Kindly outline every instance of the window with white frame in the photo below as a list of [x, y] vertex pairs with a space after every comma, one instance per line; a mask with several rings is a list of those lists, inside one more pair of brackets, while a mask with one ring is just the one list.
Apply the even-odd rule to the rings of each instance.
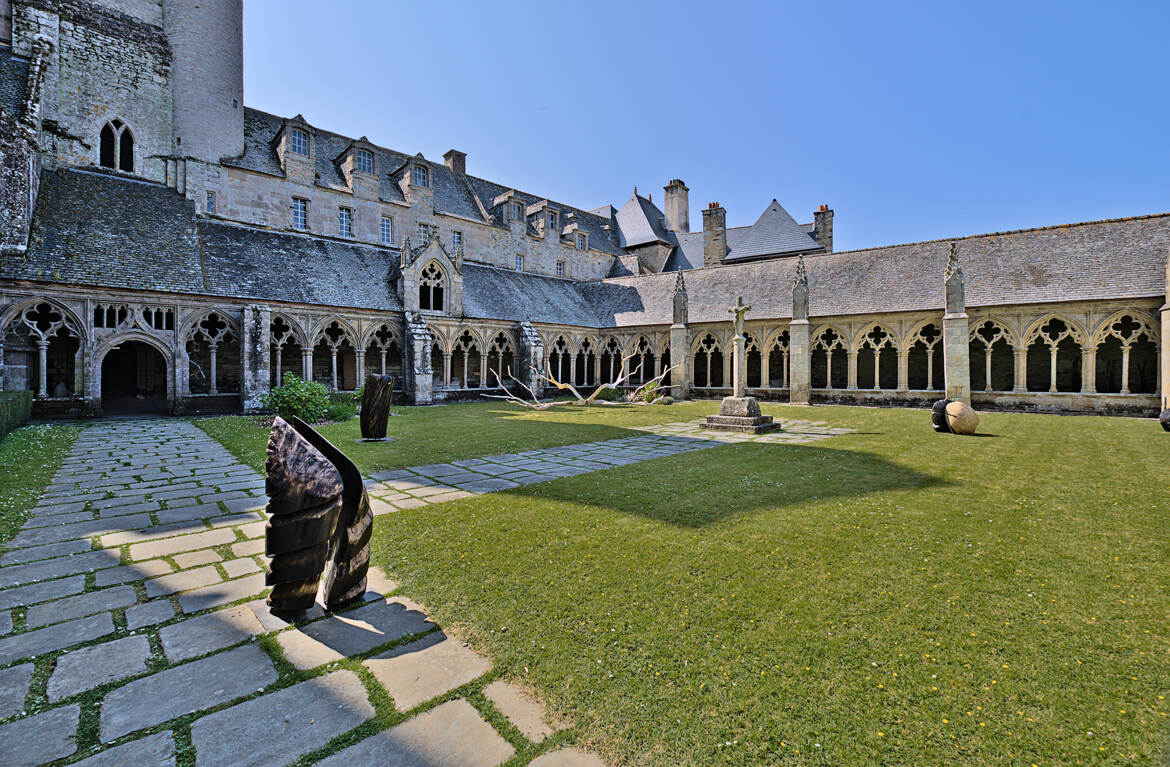
[[421, 222], [416, 222], [416, 230], [418, 238], [422, 241], [428, 240], [430, 235], [430, 228], [428, 224]]
[[214, 215], [216, 212], [216, 195], [214, 191], [208, 190], [206, 193], [206, 212], [210, 215]]
[[576, 233], [576, 249], [583, 251], [587, 249], [587, 235], [582, 233]]
[[426, 166], [416, 165], [413, 168], [413, 185], [424, 187], [428, 186], [428, 174]]
[[352, 209], [347, 207], [339, 207], [339, 213], [338, 218], [339, 228], [338, 232], [341, 237], [353, 237], [352, 224]]
[[381, 242], [386, 245], [393, 245], [393, 219], [389, 216], [382, 216], [380, 227]]
[[363, 149], [358, 149], [356, 153], [355, 163], [355, 167], [358, 172], [374, 174], [374, 157], [371, 151]]
[[523, 220], [524, 216], [522, 206], [520, 203], [512, 203], [512, 220], [519, 221]]
[[514, 260], [514, 267], [516, 271], [524, 271], [524, 255], [516, 254]]
[[309, 156], [309, 143], [308, 134], [301, 129], [293, 128], [289, 134], [289, 149], [294, 153], [306, 156]]
[[561, 278], [565, 277], [565, 261], [557, 261], [555, 267], [556, 272], [556, 276]]
[[557, 211], [547, 211], [547, 224], [549, 228], [555, 230], [557, 226]]
[[453, 250], [457, 250], [462, 246], [463, 242], [463, 236], [461, 231], [453, 231], [452, 234]]
[[291, 212], [292, 222], [292, 226], [297, 229], [307, 229], [307, 220], [308, 200], [301, 198], [293, 198]]

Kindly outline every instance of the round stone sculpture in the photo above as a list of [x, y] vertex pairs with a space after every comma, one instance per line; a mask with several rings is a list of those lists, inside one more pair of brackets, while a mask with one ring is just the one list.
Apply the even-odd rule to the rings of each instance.
[[960, 401], [947, 399], [942, 399], [935, 402], [932, 408], [932, 426], [936, 432], [966, 435], [974, 434], [979, 422], [978, 414], [971, 407]]
[[1159, 419], [1162, 427], [1165, 431], [1170, 432], [1170, 407], [1161, 412]]

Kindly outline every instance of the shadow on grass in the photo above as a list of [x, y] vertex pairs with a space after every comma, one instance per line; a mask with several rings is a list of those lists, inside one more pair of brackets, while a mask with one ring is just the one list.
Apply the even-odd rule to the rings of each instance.
[[506, 495], [602, 507], [682, 527], [695, 528], [716, 525], [736, 517], [766, 511], [807, 506], [838, 499], [947, 486], [947, 481], [891, 462], [873, 453], [798, 445], [740, 444], [696, 451], [504, 491]]

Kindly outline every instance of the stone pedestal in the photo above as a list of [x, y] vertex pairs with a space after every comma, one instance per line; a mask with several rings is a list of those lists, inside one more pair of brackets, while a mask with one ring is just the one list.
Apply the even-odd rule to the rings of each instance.
[[811, 379], [810, 324], [808, 320], [793, 320], [789, 327], [790, 346], [789, 367], [789, 382], [790, 404], [810, 405]]
[[964, 313], [943, 315], [943, 349], [944, 355], [945, 393], [946, 399], [957, 400], [970, 404], [971, 399], [970, 382], [969, 347], [970, 342], [969, 335], [968, 316]]
[[722, 431], [757, 434], [780, 429], [780, 425], [774, 423], [772, 417], [762, 415], [757, 398], [744, 396], [746, 397], [727, 397], [723, 400], [718, 414], [706, 418], [701, 428]]
[[673, 369], [670, 376], [672, 396], [677, 400], [681, 401], [689, 398], [691, 375], [691, 360], [688, 327], [684, 324], [673, 324], [670, 330], [670, 364]]

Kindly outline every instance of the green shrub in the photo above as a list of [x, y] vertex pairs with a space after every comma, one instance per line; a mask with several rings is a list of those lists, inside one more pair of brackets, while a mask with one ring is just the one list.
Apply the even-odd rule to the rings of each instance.
[[286, 419], [296, 416], [309, 423], [322, 420], [331, 406], [330, 396], [325, 386], [321, 383], [303, 380], [290, 372], [286, 372], [281, 386], [275, 388], [268, 394], [262, 396], [262, 401], [266, 407]]
[[605, 386], [595, 399], [616, 402], [625, 400], [623, 392], [619, 389], [607, 386]]
[[641, 400], [648, 403], [652, 402], [656, 399], [664, 394], [658, 382], [654, 381], [650, 381], [642, 390], [640, 396]]
[[358, 410], [352, 401], [344, 401], [336, 400], [329, 403], [324, 416], [326, 420], [333, 421], [339, 421], [346, 420], [354, 416]]
[[0, 438], [27, 422], [31, 414], [33, 399], [32, 391], [14, 391], [0, 392]]

